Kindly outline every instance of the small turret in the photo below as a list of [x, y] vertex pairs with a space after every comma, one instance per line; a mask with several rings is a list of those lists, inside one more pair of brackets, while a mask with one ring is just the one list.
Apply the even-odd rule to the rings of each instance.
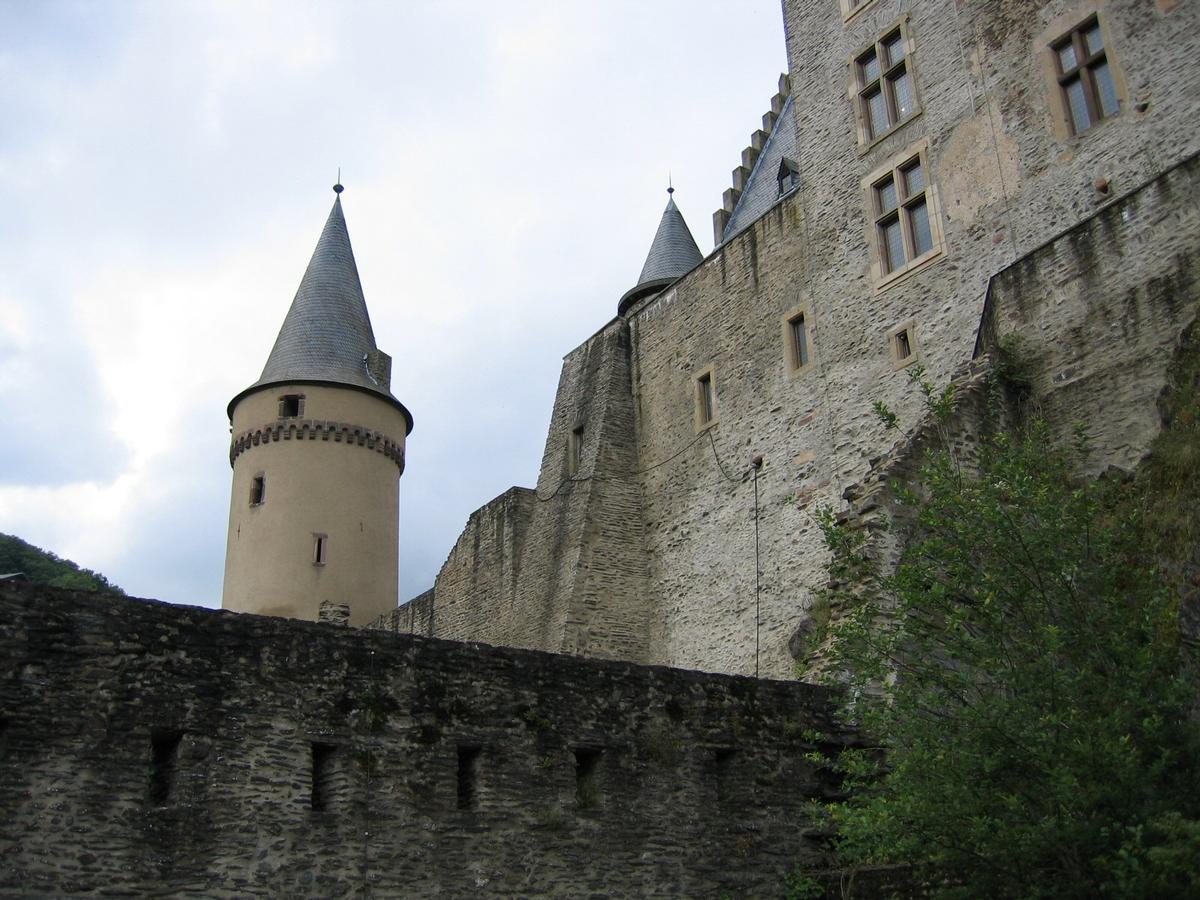
[[405, 440], [414, 425], [410, 413], [391, 392], [391, 358], [376, 345], [342, 209], [339, 182], [335, 202], [259, 379], [234, 397], [228, 408], [233, 434], [230, 450], [233, 482], [222, 606], [231, 610], [316, 620], [323, 606], [348, 606], [351, 625], [365, 624], [396, 606], [398, 577], [398, 484], [404, 465]]
[[702, 261], [703, 257], [694, 238], [673, 199], [674, 187], [668, 187], [669, 199], [640, 275], [637, 284], [623, 295], [618, 306], [618, 315], [623, 315], [638, 299], [657, 292], [691, 270]]

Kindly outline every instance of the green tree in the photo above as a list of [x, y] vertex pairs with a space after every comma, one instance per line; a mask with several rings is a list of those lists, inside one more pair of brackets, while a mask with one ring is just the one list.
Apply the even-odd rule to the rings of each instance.
[[904, 864], [939, 897], [1200, 897], [1200, 737], [1190, 711], [1197, 695], [1178, 628], [1178, 591], [1162, 573], [1142, 504], [1107, 483], [1078, 479], [1078, 453], [1055, 446], [1045, 425], [1035, 422], [1019, 437], [1000, 434], [986, 438], [968, 476], [948, 451], [931, 453], [918, 486], [899, 495], [913, 513], [910, 535], [895, 570], [884, 575], [874, 569], [863, 537], [824, 515], [823, 524], [842, 585], [834, 605], [847, 610], [834, 628], [840, 671], [849, 673], [849, 713], [878, 739], [884, 753], [849, 755], [843, 763], [852, 798], [833, 810], [843, 865]]
[[13, 535], [0, 534], [0, 574], [22, 573], [32, 582], [60, 588], [110, 592], [120, 594], [124, 593], [120, 588], [113, 584], [102, 574], [80, 567], [72, 561], [61, 558], [53, 553], [39, 548]]

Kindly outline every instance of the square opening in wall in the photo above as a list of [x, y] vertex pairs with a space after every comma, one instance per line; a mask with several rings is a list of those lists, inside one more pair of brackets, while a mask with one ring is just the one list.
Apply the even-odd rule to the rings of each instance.
[[694, 418], [697, 431], [704, 429], [715, 422], [717, 414], [715, 388], [713, 369], [709, 367], [694, 378], [694, 401], [695, 405]]
[[170, 802], [175, 792], [179, 750], [182, 737], [182, 732], [170, 730], [156, 730], [151, 733], [148, 796], [152, 804], [161, 805]]
[[918, 344], [913, 321], [909, 321], [898, 324], [888, 331], [888, 349], [893, 365], [897, 368], [904, 367], [917, 360]]
[[808, 326], [804, 312], [800, 313], [788, 319], [786, 334], [787, 334], [789, 367], [792, 372], [797, 371], [807, 366], [810, 358]]
[[568, 475], [572, 476], [576, 475], [580, 468], [582, 448], [585, 429], [584, 425], [580, 424], [571, 431], [568, 440]]
[[479, 778], [481, 755], [481, 748], [477, 746], [466, 745], [457, 747], [457, 805], [459, 810], [474, 810], [478, 808], [479, 796]]
[[336, 746], [324, 743], [312, 743], [311, 748], [311, 768], [310, 805], [313, 810], [325, 811], [331, 808], [334, 796], [333, 781]]
[[734, 748], [720, 748], [714, 751], [714, 765], [716, 780], [716, 792], [718, 800], [723, 803], [728, 803], [735, 793], [736, 760], [737, 754]]
[[601, 801], [600, 779], [599, 775], [602, 750], [594, 748], [578, 748], [574, 751], [575, 761], [576, 789], [576, 804], [581, 809], [589, 809], [597, 807]]
[[292, 394], [294, 395], [285, 395], [280, 399], [279, 414], [280, 418], [291, 418], [303, 416], [305, 395]]
[[265, 474], [260, 474], [253, 476], [250, 491], [249, 502], [250, 506], [257, 506], [265, 503]]

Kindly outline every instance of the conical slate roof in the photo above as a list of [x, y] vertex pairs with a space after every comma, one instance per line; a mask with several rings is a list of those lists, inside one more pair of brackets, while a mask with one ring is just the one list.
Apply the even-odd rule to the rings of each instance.
[[338, 193], [318, 242], [259, 379], [230, 402], [229, 411], [246, 394], [269, 385], [285, 383], [330, 383], [358, 388], [383, 396], [404, 411], [411, 425], [411, 417], [390, 391], [388, 385], [379, 383], [368, 371], [366, 357], [377, 349]]
[[[688, 272], [703, 260], [700, 250], [682, 215], [670, 196], [636, 285], [622, 297], [618, 307], [618, 314], [622, 315], [639, 298], [670, 283]], [[673, 195], [673, 188], [669, 188], [668, 193]]]

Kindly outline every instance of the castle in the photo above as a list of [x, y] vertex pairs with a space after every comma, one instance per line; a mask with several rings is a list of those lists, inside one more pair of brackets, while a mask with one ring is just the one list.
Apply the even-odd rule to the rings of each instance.
[[[671, 196], [637, 283], [613, 303], [617, 315], [565, 357], [537, 487], [511, 489], [473, 513], [431, 590], [396, 609], [396, 494], [412, 417], [390, 390], [390, 360], [375, 344], [338, 197], [262, 376], [230, 402], [233, 480], [224, 606], [251, 616], [0, 583], [0, 892], [53, 895], [94, 892], [183, 896], [771, 896], [792, 867], [820, 868], [828, 836], [810, 805], [842, 796], [832, 759], [865, 739], [836, 718], [837, 693], [789, 677], [810, 663], [808, 609], [826, 559], [813, 511], [824, 504], [887, 542], [891, 483], [910, 477], [930, 432], [909, 373], [957, 388], [946, 439], [969, 449], [983, 424], [982, 386], [996, 353], [1018, 335], [1033, 404], [1065, 439], [1081, 420], [1090, 432], [1089, 470], [1135, 467], [1163, 424], [1156, 404], [1180, 347], [1197, 340], [1200, 174], [1196, 56], [1200, 6], [1169, 0], [784, 0], [789, 67], [714, 216], [715, 251], [703, 258]], [[874, 400], [897, 412], [899, 439], [872, 412]]]
[[[1022, 336], [1043, 414], [1065, 433], [1079, 420], [1089, 424], [1093, 469], [1134, 467], [1160, 427], [1155, 404], [1175, 342], [1196, 313], [1191, 264], [1197, 230], [1188, 197], [1196, 177], [1198, 76], [1186, 60], [1197, 44], [1197, 9], [1177, 0], [973, 3], [960, 0], [790, 0], [783, 4], [789, 66], [713, 217], [715, 250], [705, 258], [671, 197], [636, 284], [616, 303], [616, 316], [565, 357], [536, 488], [514, 487], [473, 513], [430, 590], [376, 621], [378, 627], [461, 640], [723, 672], [788, 677], [805, 661], [806, 618], [827, 558], [813, 511], [879, 505], [875, 495], [920, 430], [921, 402], [908, 377], [917, 365], [934, 385], [965, 378], [961, 397], [970, 400], [968, 364], [1011, 332]], [[235, 426], [235, 450], [254, 441], [291, 434], [283, 409]], [[871, 411], [876, 400], [897, 412], [904, 436], [899, 443]], [[229, 563], [226, 592], [245, 591], [249, 576]], [[340, 588], [351, 608], [367, 601], [357, 582]], [[246, 487], [236, 463], [233, 506], [245, 506]], [[266, 595], [254, 586], [255, 610], [270, 611]]]

